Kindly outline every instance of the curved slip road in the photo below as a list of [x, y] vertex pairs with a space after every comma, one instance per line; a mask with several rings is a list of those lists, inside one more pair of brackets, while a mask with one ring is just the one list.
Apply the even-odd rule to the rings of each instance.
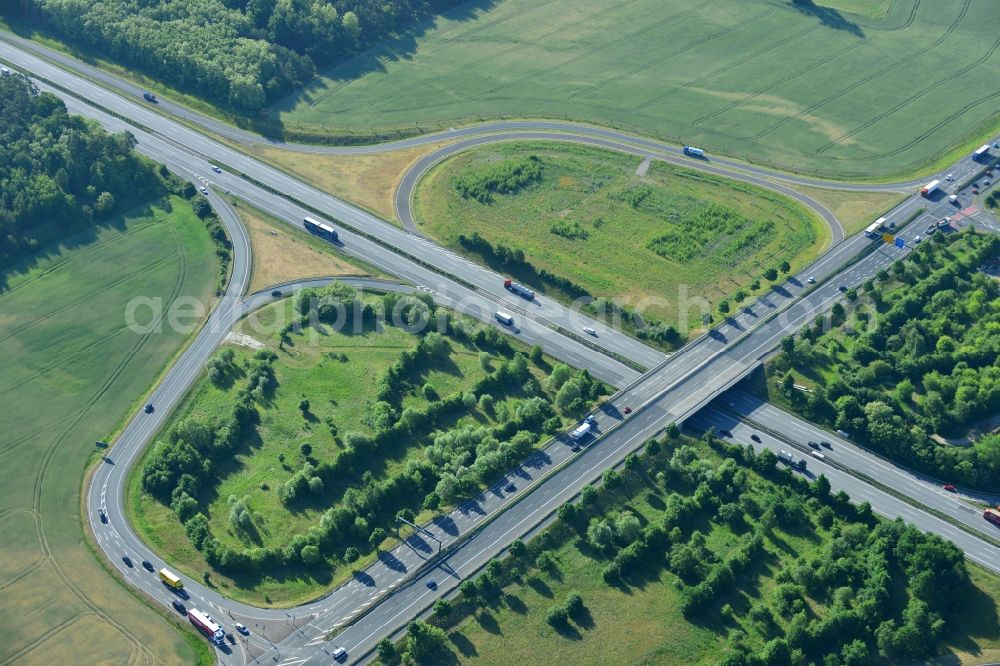
[[[841, 266], [867, 248], [871, 241], [857, 236], [844, 241], [809, 269], [821, 281], [835, 275], [837, 279], [809, 288], [800, 274], [733, 316], [710, 335], [696, 340], [643, 377], [557, 333], [529, 316], [514, 335], [545, 344], [552, 354], [580, 367], [594, 367], [595, 376], [610, 375], [609, 382], [624, 387], [598, 416], [599, 430], [610, 433], [583, 454], [576, 457], [558, 440], [513, 472], [513, 492], [494, 488], [435, 523], [428, 530], [446, 544], [470, 537], [450, 557], [463, 577], [481, 566], [521, 533], [528, 533], [545, 520], [547, 513], [605, 469], [617, 463], [670, 420], [686, 418], [752, 368], [775, 347], [782, 336], [809, 322], [839, 297], [838, 284], [856, 286], [907, 251], [881, 247], [842, 271]], [[424, 602], [448, 590], [443, 584], [435, 591], [407, 582], [433, 554], [421, 540], [409, 539], [353, 581], [319, 601], [288, 612], [256, 609], [229, 601], [204, 586], [189, 581], [196, 601], [225, 623], [230, 614], [263, 625], [231, 658], [266, 652], [268, 658], [296, 653], [298, 662], [325, 660], [325, 631], [358, 620], [336, 639], [349, 647], [353, 658], [362, 657], [380, 636], [414, 616]], [[44, 70], [44, 75], [126, 117], [138, 118], [152, 133], [134, 128], [70, 97], [66, 101], [72, 111], [94, 117], [114, 131], [127, 129], [137, 135], [140, 150], [182, 174], [206, 173], [206, 157], [237, 160], [244, 173], [357, 228], [383, 231], [364, 213], [130, 102], [2, 47], [0, 53]], [[497, 301], [484, 296], [485, 287], [470, 289], [362, 235], [344, 231], [344, 249], [432, 291], [441, 304], [463, 311], [490, 312]], [[230, 174], [221, 174], [210, 181], [295, 225], [309, 211], [285, 197]], [[103, 489], [89, 506], [101, 506], [101, 500], [119, 504], [118, 524], [113, 516], [101, 545], [116, 564], [121, 561], [114, 548], [126, 546], [122, 535], [132, 534], [120, 512], [121, 498], [104, 483], [104, 470], [118, 465], [101, 466], [93, 487]], [[176, 390], [195, 376], [182, 359], [156, 390], [154, 400], [166, 400], [156, 414], [162, 418], [184, 391]], [[915, 226], [899, 235], [911, 242], [927, 219], [939, 216], [947, 204], [911, 198], [892, 212], [889, 219], [901, 222], [920, 207], [930, 207]], [[972, 558], [996, 561], [993, 547], [950, 526], [927, 521], [927, 527], [953, 538]], [[154, 433], [156, 424], [139, 416], [127, 426], [136, 432], [130, 446], [142, 448]], [[156, 598], [165, 599], [165, 589], [141, 569], [124, 574]], [[421, 254], [436, 261], [449, 259], [431, 244], [410, 239]], [[235, 305], [224, 302], [209, 321], [234, 316]], [[543, 476], [570, 459], [570, 466], [543, 484]], [[134, 462], [127, 446], [117, 445], [112, 454]], [[187, 354], [204, 353], [199, 336]], [[900, 499], [879, 499], [882, 512]], [[624, 418], [623, 406], [635, 406], [633, 416]], [[387, 233], [381, 240], [392, 248], [395, 237]], [[473, 265], [469, 275], [490, 274]], [[137, 553], [149, 551], [136, 540]], [[234, 259], [234, 284], [240, 282]], [[549, 309], [558, 318], [561, 305]], [[87, 513], [93, 523], [96, 510]], [[357, 620], [363, 609], [371, 612]]]

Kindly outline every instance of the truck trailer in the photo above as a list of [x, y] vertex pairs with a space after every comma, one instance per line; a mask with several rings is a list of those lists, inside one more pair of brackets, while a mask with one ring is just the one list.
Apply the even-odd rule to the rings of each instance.
[[977, 161], [985, 159], [985, 158], [989, 157], [990, 144], [985, 144], [972, 153], [972, 159]]
[[780, 450], [778, 454], [778, 459], [789, 467], [795, 469], [802, 471], [806, 469], [806, 461], [803, 459], [796, 458], [793, 454], [785, 450]]
[[704, 157], [704, 150], [696, 147], [690, 146], [684, 146], [683, 150], [686, 155], [694, 157]]
[[222, 645], [225, 637], [225, 633], [221, 626], [214, 622], [210, 616], [197, 609], [191, 609], [188, 614], [189, 621], [216, 645]]
[[303, 218], [303, 224], [306, 230], [313, 234], [321, 237], [331, 242], [338, 242], [338, 234], [334, 228], [322, 222], [316, 220], [310, 217]]
[[504, 287], [508, 290], [530, 301], [534, 300], [535, 292], [521, 284], [514, 282], [509, 278], [504, 280]]
[[940, 180], [933, 180], [921, 189], [920, 194], [923, 196], [928, 197], [937, 190], [940, 184]]
[[1000, 527], [1000, 510], [991, 507], [984, 510], [983, 515], [984, 519], [999, 527]]

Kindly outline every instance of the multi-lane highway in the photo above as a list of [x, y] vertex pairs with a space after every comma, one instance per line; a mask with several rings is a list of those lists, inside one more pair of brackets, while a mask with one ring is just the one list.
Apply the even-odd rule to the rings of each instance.
[[[521, 301], [502, 289], [501, 277], [395, 227], [155, 112], [133, 99], [125, 99], [8, 44], [0, 44], [0, 57], [55, 84], [73, 112], [91, 116], [113, 131], [132, 130], [141, 151], [187, 177], [209, 174], [207, 159], [217, 160], [236, 172], [210, 176], [210, 185], [244, 199], [294, 225], [317, 210], [341, 222], [342, 249], [431, 292], [439, 303], [487, 321], [498, 307], [515, 312], [517, 328], [506, 331], [530, 343], [541, 343], [549, 352], [622, 388], [597, 416], [602, 439], [579, 455], [557, 440], [522, 465], [496, 487], [427, 527], [426, 538], [412, 537], [326, 598], [291, 611], [261, 610], [233, 602], [194, 581], [187, 581], [192, 603], [210, 612], [228, 627], [241, 620], [254, 632], [222, 660], [244, 661], [263, 655], [291, 664], [329, 660], [326, 632], [341, 627], [337, 642], [348, 648], [352, 660], [366, 654], [380, 637], [399, 627], [518, 537], [539, 526], [553, 510], [671, 421], [681, 421], [695, 414], [717, 394], [743, 377], [785, 336], [830, 307], [844, 288], [858, 285], [910, 249], [878, 245], [863, 237], [846, 239], [808, 269], [741, 310], [717, 328], [669, 358], [616, 331], [549, 300]], [[211, 195], [235, 243], [234, 276], [225, 297], [195, 341], [151, 395], [157, 411], [133, 418], [96, 475], [90, 490], [88, 516], [97, 541], [129, 581], [166, 603], [169, 593], [152, 574], [120, 563], [122, 554], [163, 565], [130, 530], [122, 511], [123, 481], [129, 469], [234, 322], [252, 305], [267, 295], [242, 300], [249, 255], [244, 233], [222, 199]], [[506, 130], [559, 133], [559, 140], [569, 140], [568, 131], [634, 146], [671, 158], [676, 148], [597, 129], [554, 123], [507, 123]], [[891, 212], [888, 219], [901, 225], [920, 209], [926, 209], [898, 236], [911, 243], [927, 224], [951, 209], [948, 203], [913, 196]], [[926, 527], [952, 538], [973, 558], [997, 560], [992, 546], [937, 518], [918, 511]], [[916, 509], [867, 485], [857, 490], [883, 513]], [[755, 170], [737, 163], [716, 160], [685, 165], [743, 178]], [[599, 330], [590, 347], [559, 332], [575, 333], [587, 324]], [[450, 549], [447, 558], [424, 571], [439, 544]], [[628, 359], [653, 370], [642, 376], [616, 358]], [[104, 507], [109, 523], [98, 521], [97, 507]], [[65, 94], [69, 90], [101, 108]], [[979, 168], [964, 162], [951, 170]], [[437, 584], [433, 589], [423, 584], [432, 576]]]

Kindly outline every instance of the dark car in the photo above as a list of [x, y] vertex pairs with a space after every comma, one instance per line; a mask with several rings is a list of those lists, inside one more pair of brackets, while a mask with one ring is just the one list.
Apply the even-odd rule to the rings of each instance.
[[428, 588], [433, 590], [437, 588], [437, 582], [433, 580], [429, 580], [425, 583]]
[[575, 444], [571, 447], [571, 451], [574, 452], [578, 452], [582, 449], [581, 448], [579, 444]]
[[516, 491], [516, 485], [512, 483], [508, 483], [503, 489], [507, 492], [512, 492]]
[[724, 429], [723, 429], [719, 431], [719, 434], [724, 437], [731, 438], [733, 435], [731, 431]]
[[820, 442], [821, 446], [829, 449], [833, 447], [832, 446], [830, 442], [825, 440]]
[[145, 100], [149, 102], [156, 103], [157, 99], [155, 95], [149, 91], [145, 91], [141, 94]]
[[142, 560], [141, 564], [143, 568], [150, 572], [154, 572], [154, 567], [151, 562], [147, 560]]
[[144, 409], [145, 413], [149, 414], [154, 412], [154, 407], [152, 403], [147, 403]]
[[820, 446], [817, 442], [813, 441], [808, 441], [808, 446], [814, 449], [815, 449], [819, 450]]
[[751, 435], [751, 439], [755, 442], [759, 443], [761, 442], [761, 438], [755, 433]]
[[952, 484], [946, 484], [943, 486], [944, 490], [951, 492], [956, 492], [956, 487]]
[[100, 518], [101, 522], [107, 524], [108, 520], [106, 513], [102, 510], [100, 510], [99, 513]]
[[624, 414], [629, 414], [632, 412], [632, 408], [628, 406], [625, 406], [623, 410]]
[[174, 609], [178, 612], [182, 614], [186, 614], [186, 608], [183, 603], [175, 599], [171, 602]]
[[276, 298], [282, 296], [282, 292], [279, 290], [274, 290], [271, 292], [271, 296]]
[[235, 644], [236, 640], [232, 633], [227, 632], [226, 635], [226, 640], [228, 640], [230, 644]]
[[838, 288], [839, 291], [844, 292], [848, 291], [848, 289], [846, 285], [839, 285]]
[[128, 555], [122, 557], [122, 561], [126, 564], [125, 565], [131, 568], [133, 567], [133, 563], [129, 556]]

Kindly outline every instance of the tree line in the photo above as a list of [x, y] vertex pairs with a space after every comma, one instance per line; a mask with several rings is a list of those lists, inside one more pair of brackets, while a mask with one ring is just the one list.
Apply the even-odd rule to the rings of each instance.
[[[288, 566], [351, 563], [380, 545], [402, 514], [412, 520], [415, 506], [432, 510], [451, 505], [479, 492], [499, 475], [532, 453], [544, 434], [554, 434], [563, 428], [562, 414], [576, 417], [608, 389], [585, 372], [556, 364], [543, 384], [530, 370], [529, 357], [512, 349], [510, 342], [493, 327], [471, 326], [436, 308], [432, 300], [391, 293], [376, 299], [362, 299], [357, 291], [336, 283], [327, 287], [299, 292], [293, 305], [300, 318], [288, 325], [285, 336], [315, 324], [341, 323], [370, 331], [380, 311], [397, 313], [400, 325], [426, 319], [434, 324], [418, 328], [419, 341], [376, 377], [377, 394], [364, 420], [371, 432], [349, 431], [340, 436], [331, 420], [327, 425], [343, 449], [331, 459], [316, 459], [307, 443], [302, 446], [303, 464], [273, 489], [289, 510], [324, 509], [319, 523], [281, 545], [234, 547], [213, 533], [198, 497], [216, 482], [220, 462], [233, 456], [257, 437], [258, 407], [279, 389], [273, 365], [278, 357], [265, 349], [244, 360], [241, 372], [232, 351], [223, 350], [208, 364], [207, 378], [220, 384], [237, 375], [245, 377], [232, 402], [229, 415], [202, 422], [190, 418], [179, 423], [158, 442], [142, 466], [143, 489], [171, 507], [195, 547], [220, 571], [256, 575]], [[480, 360], [486, 373], [469, 389], [441, 397], [419, 378], [447, 359], [455, 343], [482, 349]], [[231, 497], [229, 531], [246, 544], [255, 529], [252, 499]], [[423, 445], [423, 455], [414, 457], [403, 468], [379, 480], [373, 473], [387, 456], [399, 456], [402, 446]], [[421, 392], [425, 403], [403, 407], [404, 396]], [[481, 423], [459, 420], [475, 411], [482, 416]], [[539, 348], [529, 354], [536, 365], [545, 362]], [[298, 405], [305, 416], [310, 411], [308, 399]]]
[[244, 113], [256, 113], [269, 103], [313, 78], [318, 66], [325, 67], [349, 57], [435, 13], [459, 4], [459, 0], [194, 0], [179, 2], [165, 0], [25, 0], [1, 5], [1, 11], [49, 28], [69, 43], [84, 46], [183, 89]]
[[95, 122], [68, 113], [63, 102], [51, 93], [40, 93], [29, 80], [18, 74], [0, 75], [0, 262], [7, 263], [37, 249], [47, 240], [57, 240], [164, 191], [152, 164], [134, 151], [135, 139], [130, 133], [108, 134]]
[[[849, 432], [852, 438], [900, 462], [963, 486], [991, 489], [1000, 486], [1000, 434], [988, 434], [967, 447], [941, 444], [930, 436], [963, 437], [971, 426], [1000, 412], [1000, 289], [998, 283], [979, 269], [1000, 258], [1000, 237], [964, 232], [960, 234], [940, 234], [857, 290], [846, 292], [848, 308], [836, 303], [828, 318], [820, 317], [797, 336], [782, 340], [782, 354], [768, 366], [769, 383], [783, 400], [810, 419]], [[837, 376], [830, 381], [821, 383], [808, 393], [795, 389], [794, 372], [804, 373], [823, 367]], [[853, 336], [842, 337], [845, 324], [857, 330]], [[869, 301], [868, 309], [854, 307], [863, 298]]]
[[[943, 635], [952, 628], [971, 585], [963, 554], [952, 544], [901, 522], [876, 519], [867, 503], [855, 506], [843, 492], [833, 493], [823, 475], [810, 483], [779, 466], [774, 453], [725, 443], [709, 433], [703, 438], [723, 460], [710, 459], [675, 430], [663, 440], [649, 440], [642, 455], [631, 454], [622, 471], [607, 470], [600, 486], [587, 486], [576, 501], [561, 506], [556, 523], [527, 544], [515, 540], [505, 561], [493, 560], [477, 578], [464, 581], [455, 601], [438, 601], [429, 620], [413, 623], [400, 643], [380, 642], [377, 651], [383, 663], [447, 663], [449, 655], [448, 631], [481, 608], [498, 608], [512, 591], [507, 588], [541, 574], [563, 580], [555, 550], [568, 543], [602, 563], [606, 584], [619, 588], [642, 587], [668, 571], [680, 593], [680, 609], [689, 622], [712, 628], [721, 636], [719, 663], [731, 666], [813, 664], [859, 666], [881, 657], [893, 661], [924, 661], [937, 654]], [[545, 621], [560, 633], [594, 626], [587, 616], [586, 599], [573, 591], [545, 612]], [[783, 533], [809, 535], [823, 529], [822, 545], [806, 557], [789, 557]], [[707, 536], [717, 529], [732, 530], [739, 538], [724, 556], [714, 551]], [[644, 494], [657, 517], [638, 518], [633, 508]], [[775, 584], [762, 593], [759, 578], [771, 574]]]

